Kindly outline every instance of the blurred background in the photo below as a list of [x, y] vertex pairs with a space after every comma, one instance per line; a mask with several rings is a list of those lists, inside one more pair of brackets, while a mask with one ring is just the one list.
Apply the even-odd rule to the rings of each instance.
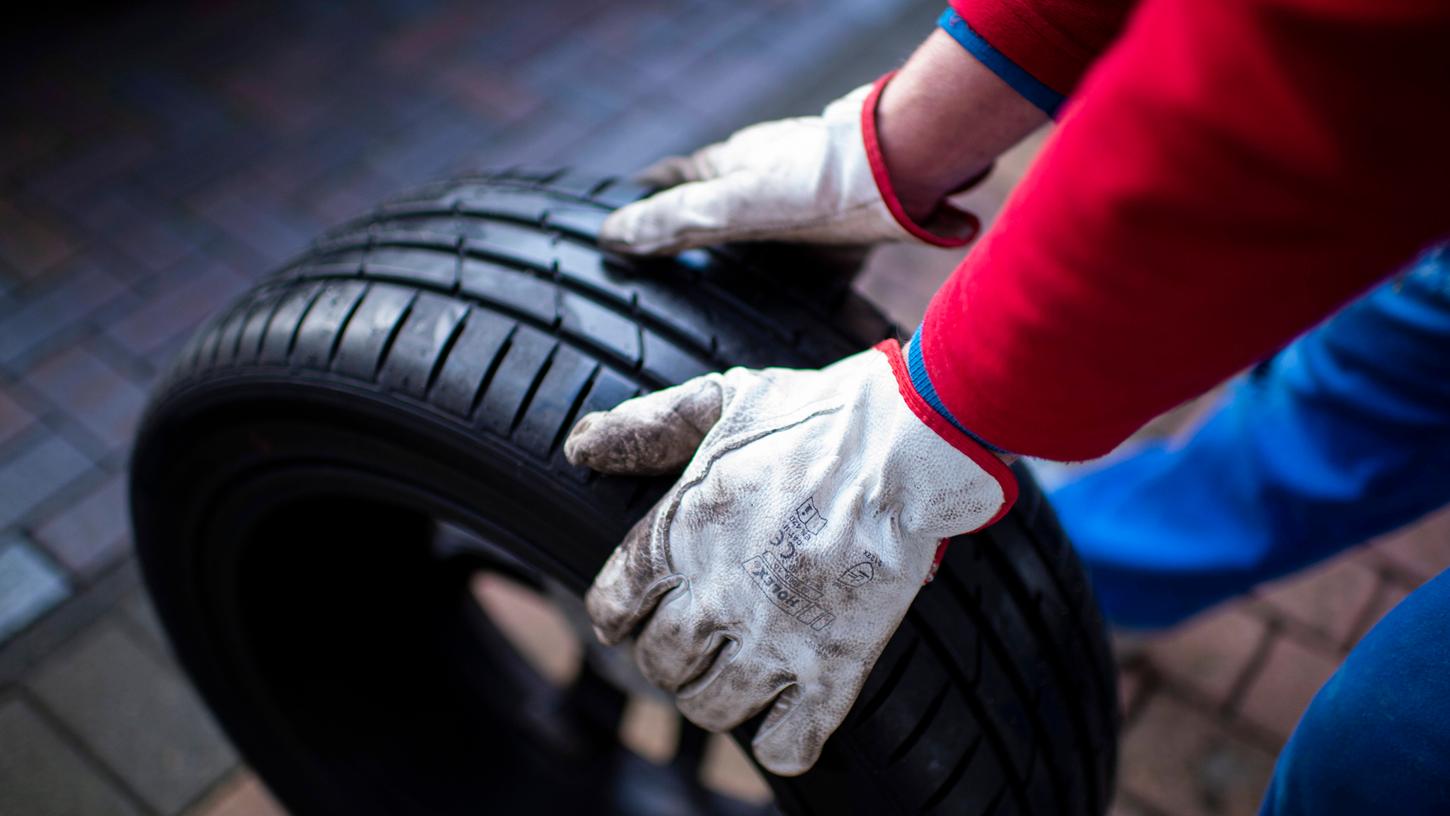
[[[818, 110], [823, 103], [901, 61], [931, 28], [941, 3], [928, 0], [553, 1], [522, 3], [381, 1], [62, 4], [7, 25], [3, 40], [0, 147], [0, 814], [275, 814], [281, 811], [228, 745], [171, 661], [129, 555], [124, 476], [130, 439], [150, 384], [197, 323], [327, 227], [413, 185], [463, 170], [527, 164], [626, 173], [665, 153], [688, 150], [755, 120]], [[1121, 689], [1126, 719], [1117, 814], [1253, 814], [1276, 754], [1310, 697], [1367, 628], [1414, 587], [1450, 564], [1450, 518], [1441, 516], [1199, 619], [1124, 662]], [[857, 284], [901, 322], [913, 325], [959, 253], [890, 247], [875, 254]], [[968, 203], [990, 217], [1031, 159], [1042, 134], [1010, 154]], [[505, 588], [485, 598], [524, 627], [548, 633], [547, 614], [512, 603]], [[751, 784], [736, 758], [721, 765]]]

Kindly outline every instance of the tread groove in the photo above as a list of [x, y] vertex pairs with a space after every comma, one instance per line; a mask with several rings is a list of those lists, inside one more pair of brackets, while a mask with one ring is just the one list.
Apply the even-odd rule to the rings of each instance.
[[306, 304], [292, 325], [284, 357], [286, 364], [290, 365], [294, 354], [299, 335], [308, 315], [314, 307], [326, 287], [320, 285], [310, 295]]
[[330, 343], [325, 365], [330, 370], [336, 357], [343, 338], [351, 321], [371, 289], [371, 284], [365, 284], [358, 294], [341, 319]]
[[566, 412], [558, 430], [551, 442], [546, 455], [551, 456], [558, 450], [574, 425], [581, 409], [597, 379], [601, 369], [600, 365], [596, 363], [575, 396]]
[[423, 394], [425, 401], [431, 392], [447, 361], [455, 346], [461, 337], [470, 318], [473, 313], [473, 308], [470, 304], [453, 327], [434, 359], [428, 373], [423, 390]]
[[920, 718], [900, 744], [892, 751], [887, 760], [887, 766], [896, 764], [916, 745], [934, 719], [952, 688], [952, 682], [944, 682], [922, 713]]
[[956, 762], [948, 775], [938, 787], [923, 803], [920, 809], [924, 811], [931, 811], [947, 797], [965, 773], [983, 740], [982, 735], [978, 734]]
[[552, 367], [560, 345], [556, 342], [550, 349], [543, 361], [535, 371], [531, 380], [516, 411], [509, 424], [509, 434], [512, 435], [519, 427], [528, 411], [543, 381]]
[[857, 719], [862, 722], [868, 719], [886, 700], [899, 684], [916, 653], [920, 641], [914, 638], [905, 648], [903, 654], [892, 667], [887, 677], [869, 700], [858, 710]]
[[515, 323], [509, 330], [479, 382], [472, 397], [471, 403], [468, 414], [470, 421], [474, 418], [493, 380], [503, 361], [510, 351], [518, 327]]
[[386, 363], [394, 345], [404, 325], [408, 320], [418, 299], [418, 293], [414, 292], [408, 303], [402, 310], [387, 334], [381, 347], [371, 376], [372, 380], [376, 381]]

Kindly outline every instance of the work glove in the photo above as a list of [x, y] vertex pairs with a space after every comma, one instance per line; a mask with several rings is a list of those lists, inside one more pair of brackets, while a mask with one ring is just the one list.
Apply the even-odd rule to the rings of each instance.
[[740, 241], [777, 241], [845, 245], [912, 240], [940, 246], [960, 246], [970, 242], [980, 227], [974, 215], [942, 203], [927, 224], [916, 224], [906, 214], [891, 187], [875, 132], [875, 105], [889, 75], [873, 85], [862, 86], [829, 105], [820, 116], [793, 118], [754, 125], [686, 157], [668, 157], [636, 176], [642, 184], [668, 189], [614, 211], [602, 224], [598, 240], [608, 249], [637, 254], [669, 254], [693, 247]]
[[574, 426], [563, 448], [570, 462], [613, 474], [684, 474], [613, 552], [585, 597], [597, 637], [611, 646], [635, 634], [635, 659], [645, 677], [673, 695], [684, 717], [704, 728], [723, 732], [768, 709], [752, 745], [758, 762], [773, 773], [793, 776], [809, 769], [850, 708], [871, 669], [937, 561], [946, 537], [979, 529], [997, 520], [1015, 500], [1016, 483], [1003, 461], [942, 420], [913, 390], [897, 342], [891, 340], [820, 370], [730, 369], [622, 403], [611, 411], [588, 414]]

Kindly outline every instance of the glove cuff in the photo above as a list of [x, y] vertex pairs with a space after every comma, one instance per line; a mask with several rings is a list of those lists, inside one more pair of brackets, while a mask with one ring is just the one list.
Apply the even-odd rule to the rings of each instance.
[[[863, 103], [861, 113], [861, 131], [870, 168], [879, 194], [895, 221], [912, 236], [929, 244], [941, 247], [960, 247], [970, 243], [980, 231], [980, 223], [974, 214], [958, 209], [944, 202], [938, 206], [950, 210], [967, 225], [964, 234], [942, 235], [932, 232], [910, 218], [892, 186], [876, 128], [876, 110], [879, 98], [886, 85], [894, 75], [894, 70], [877, 79]], [[990, 172], [990, 167], [963, 186], [962, 190], [970, 189]]]
[[996, 523], [1011, 509], [1018, 495], [1018, 485], [1010, 467], [996, 455], [954, 426], [928, 404], [913, 386], [898, 340], [888, 338], [873, 347], [885, 355], [895, 378], [900, 394], [913, 414], [941, 438], [965, 455], [1000, 485], [1003, 498], [1002, 505], [994, 515], [977, 529], [981, 529]]

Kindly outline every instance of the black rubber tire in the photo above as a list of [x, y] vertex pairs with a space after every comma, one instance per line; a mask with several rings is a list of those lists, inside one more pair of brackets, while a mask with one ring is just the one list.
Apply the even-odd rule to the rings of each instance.
[[[596, 477], [564, 462], [560, 442], [576, 416], [729, 364], [817, 366], [865, 347], [894, 331], [831, 264], [788, 248], [692, 252], [668, 261], [630, 261], [600, 253], [592, 237], [605, 212], [643, 194], [633, 185], [568, 174], [517, 171], [436, 186], [338, 229], [198, 331], [154, 397], [134, 451], [131, 488], [136, 543], [149, 589], [180, 660], [241, 752], [296, 814], [552, 812], [565, 808], [563, 791], [581, 774], [612, 772], [551, 754], [564, 781], [527, 779], [517, 766], [540, 738], [523, 715], [529, 700], [473, 700], [510, 668], [464, 669], [458, 637], [492, 638], [474, 621], [458, 624], [459, 594], [436, 583], [413, 546], [421, 521], [405, 505], [474, 531], [578, 593], [617, 542], [668, 483]], [[1114, 667], [1084, 573], [1030, 475], [1020, 469], [1021, 499], [1004, 522], [953, 543], [935, 581], [922, 591], [819, 765], [801, 778], [769, 780], [781, 810], [790, 813], [1102, 814], [1111, 795], [1118, 720]]]

